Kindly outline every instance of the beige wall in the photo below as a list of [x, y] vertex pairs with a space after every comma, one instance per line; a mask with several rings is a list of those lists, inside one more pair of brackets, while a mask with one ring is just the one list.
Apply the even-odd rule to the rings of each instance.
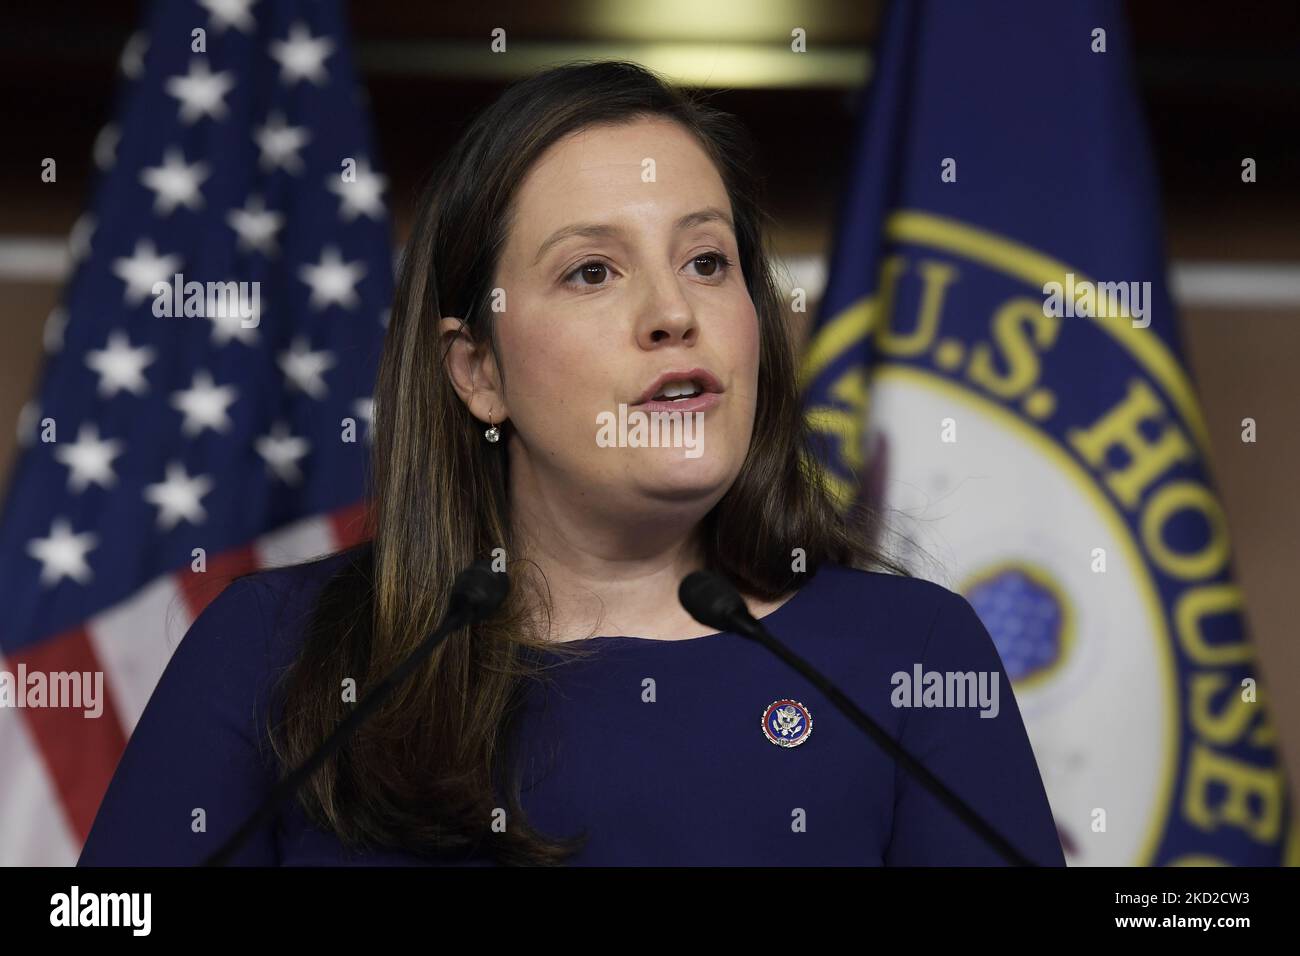
[[[1295, 498], [1300, 472], [1300, 444], [1295, 431], [1300, 409], [1300, 317], [1292, 312], [1213, 309], [1184, 309], [1183, 325], [1189, 362], [1200, 393], [1212, 447], [1211, 469], [1229, 522], [1238, 581], [1244, 592], [1250, 625], [1255, 636], [1262, 680], [1271, 702], [1293, 788], [1293, 802], [1300, 806], [1300, 702], [1294, 691], [1300, 676], [1300, 643], [1296, 642], [1295, 599], [1300, 589], [1300, 509]], [[1241, 420], [1252, 417], [1258, 425], [1255, 444], [1241, 442]]]
[[0, 489], [6, 488], [15, 451], [17, 417], [22, 406], [34, 393], [43, 353], [42, 332], [45, 319], [57, 303], [60, 290], [48, 284], [0, 282]]

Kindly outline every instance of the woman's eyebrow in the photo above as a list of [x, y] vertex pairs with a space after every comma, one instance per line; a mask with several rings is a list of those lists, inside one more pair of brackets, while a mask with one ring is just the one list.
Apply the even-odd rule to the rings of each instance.
[[[561, 227], [540, 244], [532, 265], [536, 265], [552, 246], [568, 238], [578, 236], [594, 238], [619, 236], [625, 233], [625, 228], [607, 223], [581, 222]], [[734, 233], [734, 225], [730, 215], [715, 207], [708, 207], [680, 216], [674, 223], [674, 230], [679, 231], [708, 222], [722, 222]]]

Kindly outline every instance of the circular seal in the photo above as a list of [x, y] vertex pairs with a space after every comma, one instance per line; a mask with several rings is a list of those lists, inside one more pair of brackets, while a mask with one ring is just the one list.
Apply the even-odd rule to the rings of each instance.
[[811, 733], [813, 722], [810, 712], [804, 704], [794, 699], [780, 699], [771, 703], [765, 710], [762, 717], [762, 729], [767, 739], [773, 744], [787, 748], [797, 746], [807, 740]]

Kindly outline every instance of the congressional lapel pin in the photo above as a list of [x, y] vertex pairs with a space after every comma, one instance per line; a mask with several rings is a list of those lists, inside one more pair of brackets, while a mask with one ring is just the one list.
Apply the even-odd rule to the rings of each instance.
[[762, 724], [763, 731], [768, 740], [775, 745], [788, 748], [797, 746], [807, 740], [812, 730], [813, 720], [807, 707], [800, 702], [792, 699], [780, 699], [771, 703], [763, 713]]

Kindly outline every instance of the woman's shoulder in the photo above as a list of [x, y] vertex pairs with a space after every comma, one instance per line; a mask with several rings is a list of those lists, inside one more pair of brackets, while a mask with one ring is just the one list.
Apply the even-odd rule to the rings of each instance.
[[823, 602], [833, 602], [835, 606], [844, 610], [870, 611], [873, 615], [885, 615], [897, 619], [934, 621], [941, 611], [960, 610], [960, 605], [970, 606], [962, 595], [941, 584], [925, 578], [828, 562], [819, 569], [812, 582]]
[[191, 654], [201, 651], [196, 645], [226, 646], [246, 657], [247, 661], [264, 661], [272, 666], [285, 664], [296, 655], [327, 584], [348, 568], [361, 566], [366, 556], [363, 546], [294, 564], [257, 570], [232, 579], [201, 612], [182, 641], [177, 653], [189, 643]]
[[254, 598], [283, 610], [303, 610], [313, 607], [327, 584], [345, 570], [366, 568], [369, 556], [368, 545], [361, 545], [344, 551], [328, 554], [297, 563], [260, 569], [233, 579], [221, 595], [229, 600], [241, 599], [246, 603]]
[[858, 646], [858, 642], [842, 638], [866, 638], [868, 646], [887, 655], [897, 652], [916, 657], [927, 656], [952, 648], [962, 658], [987, 661], [997, 658], [993, 643], [972, 605], [961, 593], [926, 578], [830, 563], [821, 566], [810, 585], [809, 599], [804, 604], [805, 621], [824, 633], [836, 635], [836, 642], [842, 646]]

